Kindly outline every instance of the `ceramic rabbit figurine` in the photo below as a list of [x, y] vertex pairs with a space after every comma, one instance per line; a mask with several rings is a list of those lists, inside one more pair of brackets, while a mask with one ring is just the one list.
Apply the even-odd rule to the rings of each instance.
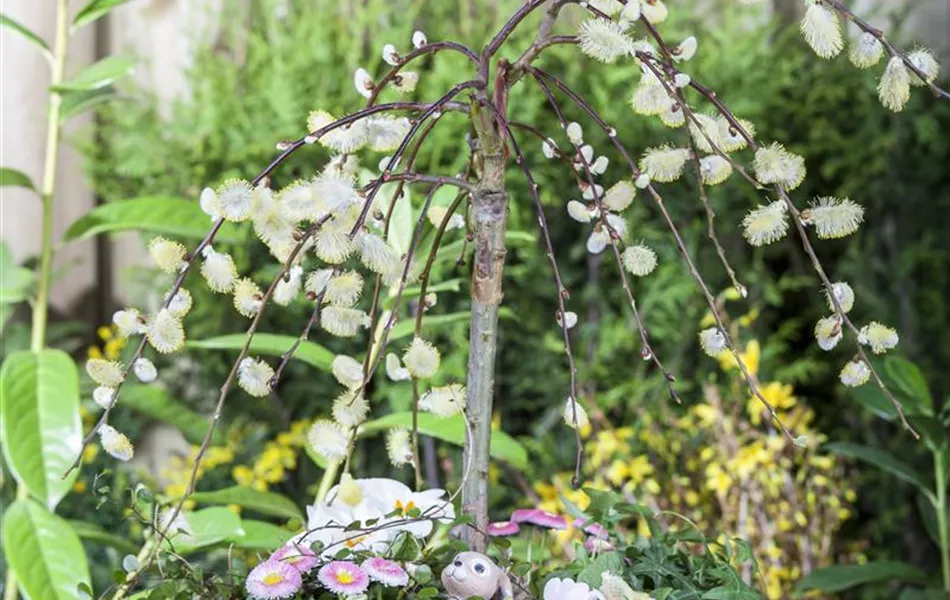
[[500, 568], [487, 556], [477, 552], [467, 551], [459, 553], [447, 567], [442, 571], [441, 579], [450, 600], [465, 600], [476, 595], [486, 600], [491, 600], [497, 597], [503, 600], [513, 600], [512, 584], [507, 574]]

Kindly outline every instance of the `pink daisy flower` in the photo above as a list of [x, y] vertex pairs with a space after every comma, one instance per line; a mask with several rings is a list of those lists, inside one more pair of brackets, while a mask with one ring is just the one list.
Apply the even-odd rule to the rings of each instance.
[[556, 514], [539, 509], [517, 509], [512, 514], [511, 521], [518, 523], [529, 523], [540, 526], [555, 529], [567, 529], [567, 523], [564, 517]]
[[573, 522], [575, 527], [579, 527], [583, 526], [585, 532], [602, 539], [607, 539], [609, 536], [608, 530], [602, 525], [598, 523], [579, 518]]
[[362, 593], [368, 588], [369, 580], [367, 573], [356, 564], [349, 561], [332, 561], [321, 568], [318, 573], [318, 578], [325, 588], [334, 593], [339, 594], [353, 595]]
[[361, 566], [371, 579], [390, 587], [398, 587], [407, 585], [409, 578], [407, 572], [398, 563], [379, 557], [371, 557], [364, 561]]
[[520, 532], [520, 528], [517, 522], [511, 521], [503, 521], [491, 523], [487, 526], [487, 532], [489, 536], [498, 537], [512, 536]]
[[315, 553], [307, 546], [292, 543], [284, 546], [273, 553], [269, 560], [282, 562], [291, 565], [301, 573], [306, 573], [313, 569], [319, 562]]
[[288, 563], [272, 560], [268, 560], [256, 566], [249, 574], [246, 583], [246, 589], [253, 598], [260, 600], [268, 600], [292, 597], [301, 587], [302, 581], [300, 572]]

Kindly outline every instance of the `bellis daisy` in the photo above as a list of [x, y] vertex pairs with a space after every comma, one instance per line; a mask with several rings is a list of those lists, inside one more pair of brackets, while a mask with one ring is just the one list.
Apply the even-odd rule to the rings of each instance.
[[157, 377], [157, 370], [153, 363], [148, 358], [140, 357], [133, 362], [132, 369], [137, 378], [144, 383], [152, 383]]
[[753, 165], [757, 179], [764, 184], [779, 184], [788, 190], [792, 190], [798, 187], [804, 179], [806, 171], [803, 157], [787, 151], [781, 144], [775, 142], [768, 146], [760, 147], [755, 154]]
[[566, 425], [571, 428], [582, 428], [589, 425], [589, 418], [587, 412], [580, 403], [569, 397], [565, 402], [562, 412], [562, 417]]
[[301, 573], [286, 561], [270, 559], [258, 565], [249, 573], [245, 586], [250, 596], [257, 600], [269, 600], [293, 597], [301, 587], [302, 583]]
[[818, 1], [812, 1], [806, 11], [800, 26], [800, 29], [805, 40], [819, 57], [827, 59], [836, 56], [844, 47], [839, 21], [836, 13], [822, 4]]
[[699, 337], [700, 345], [703, 351], [710, 357], [716, 357], [727, 349], [727, 345], [725, 336], [720, 328], [714, 327], [700, 331]]
[[878, 63], [884, 54], [884, 49], [879, 39], [870, 33], [864, 32], [852, 41], [849, 51], [849, 59], [857, 68], [866, 69]]
[[368, 588], [369, 580], [367, 573], [356, 564], [348, 561], [333, 561], [319, 569], [318, 578], [321, 584], [332, 593], [349, 596], [360, 594]]
[[128, 437], [109, 425], [105, 424], [100, 427], [99, 434], [102, 447], [112, 457], [122, 461], [128, 461], [134, 456], [134, 448]]
[[270, 383], [275, 374], [274, 371], [265, 361], [248, 357], [242, 360], [238, 368], [238, 385], [250, 395], [256, 397], [266, 397], [271, 391], [271, 387]]
[[393, 428], [388, 431], [386, 437], [386, 447], [388, 456], [390, 461], [393, 466], [398, 467], [413, 463], [413, 453], [411, 445], [411, 436], [409, 431], [405, 429]]
[[332, 414], [337, 423], [346, 427], [354, 427], [360, 424], [364, 421], [369, 410], [369, 403], [362, 393], [358, 393], [354, 390], [347, 390], [338, 396], [334, 401], [332, 409]]
[[801, 212], [802, 222], [807, 225], [814, 225], [818, 237], [824, 239], [831, 239], [844, 237], [857, 231], [863, 219], [864, 208], [849, 199], [840, 199], [832, 197], [819, 198], [811, 207]]
[[233, 290], [234, 295], [233, 302], [235, 309], [242, 315], [249, 318], [254, 317], [261, 308], [263, 299], [263, 295], [260, 289], [253, 281], [248, 278], [241, 278], [235, 282]]
[[360, 328], [369, 327], [370, 323], [370, 317], [364, 312], [357, 309], [335, 306], [326, 306], [322, 312], [320, 322], [322, 328], [329, 333], [338, 337], [353, 337], [359, 332]]
[[899, 338], [897, 333], [894, 329], [877, 322], [872, 322], [859, 330], [858, 341], [860, 344], [869, 346], [875, 354], [882, 354], [893, 348], [898, 344]]
[[650, 176], [652, 181], [667, 182], [675, 181], [681, 176], [684, 166], [689, 157], [689, 150], [672, 147], [665, 145], [660, 147], [651, 148], [647, 150], [640, 162], [640, 170]]
[[840, 372], [839, 377], [840, 381], [845, 385], [851, 387], [858, 387], [866, 383], [869, 379], [870, 375], [870, 371], [867, 365], [863, 360], [855, 359], [847, 363]]
[[148, 325], [147, 338], [151, 346], [159, 353], [166, 354], [179, 350], [185, 343], [185, 334], [181, 321], [167, 309], [161, 309], [152, 319]]
[[640, 244], [627, 247], [622, 254], [622, 260], [625, 268], [631, 273], [638, 276], [645, 276], [651, 273], [655, 268], [657, 264], [657, 258], [655, 252], [645, 245]]
[[273, 553], [269, 559], [271, 561], [279, 561], [290, 565], [295, 569], [302, 574], [310, 571], [319, 564], [319, 560], [316, 554], [308, 547], [300, 544], [290, 543], [280, 548]]
[[138, 311], [134, 309], [125, 309], [117, 311], [113, 314], [112, 321], [118, 329], [120, 335], [124, 337], [128, 337], [135, 334], [142, 334], [147, 330], [144, 320]]
[[841, 321], [837, 315], [833, 315], [820, 319], [816, 324], [814, 331], [815, 336], [819, 346], [823, 350], [828, 351], [834, 348], [842, 338], [842, 334]]
[[148, 247], [148, 252], [160, 270], [166, 273], [177, 273], [186, 265], [185, 261], [186, 251], [185, 247], [181, 244], [167, 239], [163, 237], [156, 237], [151, 240]]
[[626, 35], [622, 26], [615, 22], [600, 18], [593, 18], [582, 23], [578, 35], [580, 50], [585, 54], [603, 63], [613, 63], [619, 58], [629, 54], [632, 48], [632, 39]]
[[440, 354], [437, 348], [430, 342], [419, 337], [415, 337], [403, 355], [403, 361], [406, 367], [413, 376], [420, 379], [428, 379], [435, 375], [440, 363]]
[[218, 253], [209, 245], [202, 250], [203, 259], [200, 272], [211, 290], [217, 293], [228, 293], [232, 288], [237, 277], [237, 273], [235, 265], [231, 256], [225, 253]]
[[451, 384], [447, 386], [433, 387], [420, 398], [419, 407], [430, 412], [441, 418], [450, 417], [464, 410], [466, 403], [466, 387], [460, 384]]
[[878, 86], [879, 99], [884, 107], [894, 112], [901, 112], [910, 97], [910, 83], [911, 75], [900, 57], [894, 56], [889, 61]]
[[371, 579], [389, 587], [403, 587], [408, 584], [409, 578], [407, 573], [404, 568], [397, 563], [380, 557], [370, 557], [361, 564], [361, 567]]
[[747, 241], [754, 246], [761, 246], [782, 239], [786, 234], [789, 226], [786, 214], [786, 205], [781, 199], [764, 206], [759, 206], [748, 213], [743, 220], [743, 233]]
[[331, 369], [332, 373], [339, 383], [348, 388], [355, 388], [361, 386], [363, 379], [363, 364], [359, 361], [349, 356], [340, 354], [335, 357], [331, 364]]
[[312, 449], [318, 454], [330, 462], [341, 460], [346, 457], [349, 441], [349, 435], [342, 426], [332, 421], [323, 419], [315, 421], [308, 432], [308, 441]]

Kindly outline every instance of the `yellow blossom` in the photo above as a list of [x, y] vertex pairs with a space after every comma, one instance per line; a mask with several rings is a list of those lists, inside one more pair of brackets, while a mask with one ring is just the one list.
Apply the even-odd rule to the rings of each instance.
[[[745, 365], [750, 375], [755, 376], [758, 372], [761, 350], [758, 340], [752, 340], [747, 343], [744, 351], [739, 353], [740, 358]], [[721, 367], [725, 372], [737, 367], [737, 364], [731, 351], [727, 350], [718, 355]]]

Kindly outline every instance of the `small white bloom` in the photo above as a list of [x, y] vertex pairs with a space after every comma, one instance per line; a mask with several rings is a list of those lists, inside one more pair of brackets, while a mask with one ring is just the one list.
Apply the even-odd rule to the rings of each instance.
[[603, 63], [613, 63], [620, 57], [627, 55], [631, 52], [633, 40], [625, 34], [624, 27], [613, 21], [600, 18], [593, 18], [582, 23], [578, 33], [580, 50], [585, 54]]
[[698, 46], [697, 37], [691, 36], [684, 40], [673, 50], [672, 55], [674, 59], [679, 62], [689, 61], [694, 56]]
[[690, 155], [688, 150], [665, 145], [648, 149], [641, 160], [639, 166], [642, 172], [646, 173], [653, 181], [666, 182], [673, 182], [681, 176], [684, 166]]
[[97, 386], [93, 392], [93, 398], [96, 404], [105, 409], [111, 408], [115, 402], [115, 396], [116, 388], [105, 386]]
[[802, 223], [815, 226], [818, 237], [822, 239], [831, 239], [844, 237], [855, 232], [863, 221], [864, 208], [849, 199], [840, 199], [832, 197], [821, 197], [809, 208], [801, 212]]
[[680, 106], [677, 100], [669, 98], [666, 107], [659, 114], [661, 122], [668, 127], [673, 128], [678, 128], [684, 125], [686, 121], [685, 113]]
[[[345, 170], [328, 167], [315, 178], [311, 185], [313, 191], [316, 196], [318, 205], [318, 213], [321, 217], [327, 213], [332, 213], [337, 217], [341, 217], [340, 211], [362, 203], [362, 199], [355, 188], [356, 181], [353, 175]], [[332, 228], [333, 224], [323, 226]]]
[[415, 377], [421, 379], [428, 379], [435, 375], [438, 369], [440, 362], [440, 354], [437, 348], [431, 342], [415, 336], [403, 356], [403, 362], [411, 374]]
[[807, 9], [800, 25], [801, 32], [805, 40], [819, 57], [827, 59], [834, 57], [841, 51], [844, 46], [839, 21], [836, 13], [819, 2], [813, 0]]
[[640, 82], [635, 89], [631, 101], [631, 105], [635, 113], [647, 116], [658, 115], [667, 109], [670, 98], [669, 94], [660, 82], [651, 76], [644, 75]]
[[228, 179], [216, 191], [217, 203], [220, 208], [221, 216], [229, 221], [238, 222], [246, 220], [251, 213], [253, 195], [251, 186], [247, 181], [239, 179]]
[[326, 287], [325, 299], [334, 306], [351, 307], [356, 303], [362, 293], [363, 283], [363, 278], [357, 271], [344, 271], [331, 278]]
[[147, 338], [152, 347], [158, 352], [164, 354], [176, 351], [184, 345], [185, 339], [184, 329], [180, 320], [167, 309], [161, 309], [152, 319], [148, 325]]
[[542, 143], [542, 151], [544, 156], [548, 159], [552, 159], [556, 156], [558, 151], [558, 147], [555, 141], [550, 138], [546, 138]]
[[134, 451], [133, 445], [126, 436], [109, 425], [105, 424], [101, 426], [99, 431], [100, 441], [104, 450], [112, 457], [122, 461], [128, 461], [133, 457]]
[[743, 220], [743, 233], [748, 242], [754, 246], [759, 246], [772, 243], [783, 238], [786, 234], [789, 226], [786, 211], [787, 207], [781, 199], [764, 206], [759, 206], [748, 213]]
[[346, 430], [337, 423], [327, 420], [316, 420], [308, 432], [308, 442], [313, 450], [329, 462], [339, 461], [346, 457], [349, 443], [349, 436]]
[[875, 354], [881, 354], [893, 348], [898, 344], [899, 338], [897, 332], [893, 329], [877, 322], [872, 322], [859, 330], [858, 341], [860, 344], [869, 346]]
[[840, 372], [839, 377], [840, 381], [845, 385], [851, 387], [859, 387], [868, 381], [870, 376], [870, 371], [866, 363], [862, 360], [858, 359], [854, 359], [846, 364]]
[[582, 428], [589, 425], [589, 418], [587, 412], [580, 403], [568, 397], [564, 405], [562, 412], [563, 419], [566, 425], [571, 428]]
[[911, 75], [900, 57], [894, 56], [889, 61], [878, 86], [879, 99], [884, 107], [894, 112], [901, 112], [910, 97], [910, 83]]
[[414, 48], [418, 49], [428, 44], [428, 41], [425, 33], [419, 30], [415, 30], [413, 34], [411, 40]]
[[309, 274], [305, 283], [305, 287], [307, 291], [317, 296], [325, 291], [329, 282], [333, 275], [333, 269], [320, 269]]
[[289, 220], [295, 222], [303, 220], [315, 220], [319, 217], [317, 200], [310, 181], [302, 180], [296, 180], [281, 190], [277, 197], [277, 204]]
[[359, 361], [349, 356], [340, 354], [336, 356], [331, 364], [331, 369], [332, 373], [339, 383], [347, 388], [356, 388], [361, 386], [363, 382], [363, 364]]
[[570, 200], [567, 205], [567, 211], [570, 217], [576, 221], [583, 223], [587, 223], [591, 221], [593, 215], [591, 209], [585, 204], [576, 200]]
[[144, 383], [152, 383], [157, 377], [157, 370], [153, 363], [148, 358], [140, 357], [132, 364], [132, 369], [138, 379]]
[[601, 200], [603, 206], [612, 211], [619, 212], [625, 210], [632, 202], [636, 193], [636, 188], [628, 180], [623, 180], [618, 182], [606, 191]]
[[638, 20], [641, 15], [641, 0], [628, 0], [621, 10], [620, 17], [622, 21], [629, 22], [631, 23]]
[[719, 155], [714, 154], [703, 157], [700, 161], [700, 172], [703, 183], [710, 186], [719, 184], [725, 181], [732, 173], [732, 165], [728, 160]]
[[412, 124], [407, 117], [395, 117], [391, 115], [375, 115], [366, 119], [368, 143], [371, 150], [382, 152], [391, 152], [397, 149], [411, 130]]
[[[342, 153], [352, 153], [363, 147], [368, 140], [367, 131], [367, 119], [362, 119], [353, 123], [335, 128], [327, 132], [319, 138], [320, 144], [332, 150]], [[308, 117], [308, 130], [315, 133], [335, 122], [335, 118], [325, 111], [312, 111]]]
[[920, 77], [911, 72], [910, 84], [914, 86], [922, 86], [932, 83], [936, 78], [939, 73], [939, 64], [929, 50], [919, 49], [910, 53], [908, 56], [909, 62], [924, 74], [926, 78], [922, 80]]
[[451, 384], [451, 385], [439, 387], [433, 387], [420, 398], [419, 407], [432, 413], [441, 418], [450, 417], [464, 410], [466, 403], [466, 390], [465, 386], [458, 384]]
[[555, 319], [558, 325], [564, 328], [569, 329], [573, 328], [577, 324], [578, 316], [575, 312], [571, 311], [565, 311], [563, 320], [560, 311], [558, 311], [555, 316]]
[[192, 296], [188, 290], [184, 288], [180, 288], [170, 300], [166, 295], [165, 302], [167, 309], [171, 314], [180, 319], [184, 317], [189, 312], [193, 302]]
[[582, 187], [582, 195], [583, 199], [588, 200], [592, 200], [596, 197], [598, 198], [602, 197], [603, 193], [603, 186], [595, 183], [593, 187], [585, 183]]
[[146, 329], [144, 321], [138, 311], [134, 309], [129, 308], [117, 311], [113, 314], [112, 321], [116, 326], [120, 334], [124, 337], [128, 337], [132, 335], [145, 333]]
[[413, 463], [413, 453], [411, 445], [411, 435], [409, 431], [401, 428], [393, 428], [388, 431], [386, 437], [386, 446], [388, 456], [392, 465], [398, 467]]
[[[847, 282], [836, 282], [832, 284], [832, 292], [839, 305], [844, 313], [848, 313], [853, 307], [855, 296], [853, 289]], [[830, 295], [826, 293], [829, 309], [835, 312], [835, 308]]]
[[322, 328], [330, 334], [340, 337], [353, 337], [359, 332], [360, 328], [364, 328], [370, 326], [370, 317], [364, 312], [357, 309], [335, 306], [327, 306], [322, 311], [320, 322]]
[[605, 156], [600, 156], [591, 164], [590, 169], [593, 175], [601, 175], [606, 172], [607, 168], [609, 164], [609, 159]]
[[693, 119], [690, 119], [688, 126], [689, 132], [698, 150], [707, 153], [714, 153], [722, 144], [721, 133], [719, 123], [717, 119], [708, 115], [697, 113], [693, 113]]
[[589, 0], [590, 6], [603, 13], [613, 18], [621, 9], [623, 5], [619, 0]]
[[148, 247], [149, 254], [161, 271], [171, 274], [179, 272], [186, 264], [185, 262], [186, 250], [182, 244], [167, 239], [163, 237], [156, 237], [151, 240]]
[[788, 190], [792, 190], [799, 186], [805, 177], [806, 171], [803, 157], [787, 151], [781, 144], [775, 142], [768, 146], [763, 146], [758, 149], [755, 154], [753, 165], [757, 179], [764, 184], [779, 184]]
[[385, 364], [387, 376], [393, 381], [401, 381], [411, 379], [411, 374], [407, 368], [403, 367], [398, 356], [390, 352], [386, 357], [386, 362]]
[[610, 242], [610, 236], [606, 228], [598, 226], [590, 234], [586, 243], [586, 247], [589, 253], [597, 255], [602, 252]]
[[369, 411], [369, 403], [362, 393], [356, 393], [355, 390], [347, 390], [338, 396], [334, 401], [332, 409], [333, 416], [337, 423], [346, 427], [355, 427], [364, 422]]
[[345, 261], [356, 250], [356, 243], [352, 240], [347, 232], [325, 229], [318, 232], [314, 238], [314, 252], [320, 259], [329, 264], [339, 264]]
[[226, 253], [218, 253], [209, 245], [202, 250], [203, 260], [200, 272], [211, 290], [217, 293], [228, 293], [232, 288], [237, 277], [237, 273], [235, 265], [231, 256]]
[[677, 73], [674, 77], [673, 82], [674, 86], [679, 89], [685, 88], [689, 86], [691, 82], [690, 76], [684, 73]]
[[403, 70], [393, 78], [391, 86], [398, 92], [403, 95], [411, 93], [416, 89], [420, 75], [414, 71], [407, 71]]
[[713, 327], [701, 331], [699, 335], [700, 345], [703, 351], [709, 356], [714, 358], [727, 349], [726, 337], [718, 327]]
[[221, 209], [220, 204], [213, 189], [209, 187], [205, 187], [202, 191], [199, 198], [199, 205], [202, 211], [209, 215], [212, 221], [215, 221], [220, 218]]
[[295, 265], [288, 270], [287, 276], [279, 279], [274, 289], [272, 297], [275, 303], [282, 306], [287, 306], [296, 298], [300, 291], [301, 287], [303, 269], [300, 265]]
[[819, 320], [816, 324], [814, 333], [819, 346], [822, 350], [828, 351], [834, 348], [842, 338], [842, 333], [841, 322], [837, 315], [830, 315]]
[[650, 274], [657, 266], [657, 258], [655, 252], [645, 245], [639, 244], [640, 245], [629, 246], [625, 249], [622, 255], [622, 261], [626, 269], [631, 273], [638, 276], [645, 276]]
[[849, 51], [849, 59], [855, 66], [861, 69], [866, 69], [878, 63], [884, 54], [884, 48], [879, 39], [870, 33], [862, 32], [857, 39], [852, 41]]
[[242, 360], [238, 368], [238, 383], [240, 387], [253, 397], [266, 397], [271, 391], [271, 381], [275, 374], [274, 371], [265, 361], [248, 357]]
[[566, 131], [568, 138], [572, 144], [579, 146], [583, 143], [583, 131], [581, 125], [576, 122], [572, 122], [566, 126]]
[[659, 24], [666, 20], [668, 16], [668, 9], [662, 0], [643, 0], [641, 4], [641, 15], [653, 24]]
[[367, 98], [371, 97], [375, 88], [375, 85], [370, 74], [364, 68], [358, 68], [354, 73], [354, 85], [358, 93]]
[[254, 317], [261, 308], [263, 299], [263, 295], [260, 289], [253, 281], [248, 278], [241, 278], [236, 281], [233, 290], [234, 294], [233, 303], [236, 310], [242, 315], [248, 318]]
[[385, 44], [382, 50], [382, 57], [385, 62], [390, 65], [395, 66], [399, 64], [400, 60], [397, 50], [393, 44]]

